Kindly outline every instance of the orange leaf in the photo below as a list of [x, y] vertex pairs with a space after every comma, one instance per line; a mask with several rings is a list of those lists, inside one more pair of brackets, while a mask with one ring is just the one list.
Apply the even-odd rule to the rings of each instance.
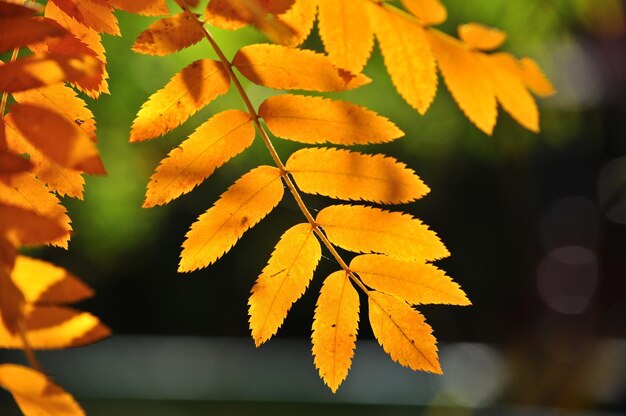
[[30, 368], [11, 364], [2, 364], [0, 367], [0, 385], [11, 393], [23, 413], [28, 416], [33, 415], [78, 416], [84, 416], [84, 412], [80, 406], [71, 395], [64, 391], [62, 388], [48, 380], [44, 374]]
[[0, 237], [3, 236], [15, 245], [31, 245], [46, 244], [62, 237], [66, 232], [61, 221], [56, 218], [45, 217], [35, 212], [19, 207], [5, 204], [0, 202]]
[[[20, 4], [8, 3], [4, 1], [0, 1], [0, 17], [4, 18], [11, 17], [28, 16], [32, 16], [37, 13], [37, 9], [31, 7]], [[39, 6], [36, 3], [35, 6]]]
[[105, 1], [97, 0], [51, 0], [65, 13], [80, 23], [100, 33], [106, 33], [118, 36], [120, 33], [117, 20], [113, 12], [113, 7]]
[[170, 14], [165, 0], [108, 0], [110, 4], [116, 8], [129, 12], [149, 16], [157, 16]]
[[447, 18], [447, 10], [440, 0], [402, 0], [401, 2], [407, 10], [419, 19], [420, 23], [426, 26], [442, 24]]
[[506, 33], [498, 29], [489, 27], [476, 23], [467, 23], [459, 26], [458, 31], [460, 39], [472, 49], [488, 51], [496, 49], [502, 45], [505, 41], [507, 36]]
[[184, 243], [179, 266], [179, 272], [188, 272], [205, 267], [213, 263], [233, 247], [246, 231], [255, 225], [273, 210], [282, 198], [284, 191], [280, 171], [276, 168], [268, 166], [261, 166], [252, 170], [243, 176], [230, 187], [211, 208], [201, 215], [188, 232]]
[[446, 304], [467, 306], [471, 304], [464, 293], [456, 283], [441, 270], [430, 264], [419, 262], [407, 262], [398, 260], [382, 255], [362, 255], [354, 258], [350, 264], [350, 269], [359, 275], [363, 283], [379, 291], [388, 293], [411, 304]]
[[370, 207], [345, 205], [334, 205], [322, 209], [317, 216], [316, 222], [322, 227], [328, 238], [334, 244], [349, 251], [365, 253], [383, 253], [400, 260], [414, 261], [435, 260], [449, 256], [449, 252], [434, 232], [421, 222], [407, 214], [392, 212]]
[[236, 30], [263, 19], [267, 13], [278, 14], [284, 13], [293, 6], [294, 0], [210, 0], [205, 10], [205, 20], [210, 24], [225, 30]]
[[532, 92], [541, 97], [548, 97], [556, 93], [555, 88], [542, 71], [537, 63], [530, 58], [525, 57], [521, 59], [519, 63], [520, 67], [520, 77], [525, 84]]
[[274, 89], [297, 89], [315, 91], [345, 91], [361, 86], [372, 81], [363, 74], [356, 75], [344, 70], [335, 67], [329, 59], [325, 56], [309, 50], [300, 50], [278, 45], [259, 44], [242, 47], [237, 53], [232, 64], [247, 78], [254, 83]]
[[17, 128], [22, 135], [42, 153], [47, 157], [62, 166], [83, 171], [92, 174], [106, 174], [95, 145], [84, 131], [74, 122], [68, 121], [63, 115], [50, 110], [48, 108], [35, 105], [17, 103], [12, 106], [8, 125]]
[[0, 149], [0, 174], [12, 174], [25, 172], [33, 169], [33, 164], [28, 160], [14, 153], [4, 150]]
[[171, 151], [167, 158], [163, 159], [155, 173], [151, 176], [143, 206], [148, 207], [165, 204], [181, 195], [189, 192], [212, 174], [218, 168], [250, 146], [255, 138], [255, 129], [248, 114], [238, 110], [229, 110], [214, 116], [197, 128], [195, 132], [177, 148]]
[[296, 47], [300, 45], [306, 40], [314, 26], [317, 9], [317, 0], [296, 0], [293, 6], [286, 12], [275, 17], [276, 21], [291, 29], [290, 33], [278, 38], [278, 42], [283, 45], [292, 47]]
[[424, 317], [404, 302], [393, 296], [385, 293], [373, 291], [368, 293], [369, 303], [369, 318], [374, 335], [379, 343], [392, 359], [402, 365], [415, 370], [422, 370], [438, 374], [442, 374], [437, 353], [436, 340], [432, 333], [432, 329], [425, 321]]
[[177, 127], [202, 108], [219, 96], [227, 92], [230, 86], [230, 79], [228, 74], [221, 63], [213, 60], [203, 59], [194, 62], [175, 75], [163, 88], [151, 95], [147, 102], [142, 105], [132, 125], [130, 141], [134, 142], [148, 140], [162, 135]]
[[25, 46], [33, 43], [38, 42], [50, 37], [56, 37], [64, 35], [67, 33], [61, 26], [50, 20], [34, 19], [30, 17], [14, 17], [0, 20], [0, 52], [4, 52], [16, 48]]
[[330, 274], [324, 282], [317, 301], [312, 329], [312, 350], [315, 365], [324, 381], [334, 393], [346, 377], [351, 366], [355, 348], [359, 321], [359, 297], [344, 270]]
[[371, 16], [374, 31], [378, 40], [387, 70], [396, 89], [408, 104], [422, 114], [426, 112], [434, 99], [437, 89], [437, 78], [435, 60], [423, 28], [415, 23], [396, 13], [382, 6], [370, 5]]
[[182, 12], [172, 16], [158, 20], [149, 26], [147, 30], [141, 33], [133, 45], [132, 50], [136, 52], [149, 55], [162, 56], [176, 52], [195, 44], [204, 38], [204, 31], [197, 22], [195, 18], [186, 12]]
[[[19, 319], [23, 315], [25, 304], [24, 297], [11, 278], [12, 269], [13, 269], [17, 252], [14, 246], [5, 239], [3, 235], [0, 235], [0, 322], [2, 322], [7, 332], [13, 334], [18, 331]], [[0, 205], [0, 213], [2, 213], [2, 205]]]
[[378, 143], [391, 141], [403, 136], [403, 132], [387, 119], [367, 109], [348, 102], [330, 100], [319, 97], [309, 97], [294, 95], [277, 95], [269, 98], [263, 102], [259, 108], [259, 115], [264, 119], [272, 133], [280, 137], [305, 143], [322, 143], [326, 142], [344, 145]]
[[369, 155], [343, 150], [327, 148], [305, 148], [294, 153], [288, 160], [286, 166], [298, 186], [303, 192], [317, 194], [345, 200], [363, 200], [389, 204], [406, 203], [422, 197], [429, 192], [429, 189], [414, 172], [401, 163], [390, 157], [386, 157], [380, 154]]

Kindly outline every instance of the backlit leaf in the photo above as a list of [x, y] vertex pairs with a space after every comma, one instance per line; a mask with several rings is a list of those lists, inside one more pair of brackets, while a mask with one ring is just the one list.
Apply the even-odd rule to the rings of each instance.
[[356, 144], [380, 143], [395, 140], [405, 134], [387, 119], [367, 109], [348, 102], [331, 100], [318, 97], [310, 97], [295, 95], [278, 95], [269, 98], [263, 102], [259, 108], [259, 114], [265, 121], [269, 129], [276, 135], [280, 137], [305, 143], [322, 143], [326, 142], [345, 145]]
[[324, 282], [317, 301], [312, 329], [312, 350], [315, 365], [321, 377], [334, 393], [346, 377], [350, 368], [356, 345], [359, 317], [359, 298], [358, 294], [352, 285], [345, 271], [338, 271], [328, 276]]
[[488, 51], [496, 49], [502, 45], [505, 41], [507, 36], [506, 33], [498, 29], [489, 27], [476, 23], [468, 23], [459, 26], [458, 30], [460, 39], [472, 49]]
[[190, 46], [200, 41], [204, 36], [204, 32], [193, 16], [186, 12], [182, 12], [173, 16], [160, 19], [150, 25], [148, 29], [141, 33], [133, 45], [132, 50], [138, 53], [151, 55], [162, 56], [173, 53]]
[[0, 20], [0, 52], [4, 52], [16, 48], [25, 46], [45, 39], [49, 37], [63, 36], [67, 33], [61, 26], [50, 20], [34, 19], [30, 17], [14, 17]]
[[219, 96], [227, 92], [230, 86], [230, 77], [220, 62], [207, 59], [202, 59], [194, 62], [175, 75], [164, 87], [153, 94], [142, 106], [133, 122], [130, 140], [132, 142], [143, 141], [160, 136], [177, 127], [202, 108]]
[[269, 261], [253, 287], [249, 302], [250, 327], [255, 344], [259, 346], [273, 336], [282, 324], [293, 304], [303, 295], [311, 280], [318, 263], [321, 258], [321, 247], [314, 234], [310, 224], [298, 224], [285, 232], [276, 246]]
[[530, 58], [525, 57], [521, 59], [519, 63], [521, 68], [520, 76], [523, 81], [532, 92], [541, 97], [548, 97], [556, 93], [555, 88], [542, 71], [537, 63]]
[[23, 157], [11, 152], [4, 150], [0, 149], [0, 174], [12, 174], [25, 172], [30, 170], [33, 168], [33, 164], [28, 160]]
[[11, 3], [4, 1], [0, 1], [0, 17], [5, 18], [11, 17], [28, 16], [32, 16], [37, 13], [37, 4], [33, 5], [30, 2], [29, 6], [24, 5], [15, 3]]
[[440, 0], [401, 0], [402, 3], [407, 10], [419, 19], [420, 23], [428, 26], [433, 25], [437, 25], [444, 22], [447, 18], [447, 10]]
[[350, 264], [350, 269], [359, 275], [363, 283], [379, 291], [391, 294], [411, 304], [436, 304], [471, 305], [465, 294], [456, 283], [441, 270], [430, 264], [422, 262], [407, 262], [398, 260], [382, 255], [362, 255], [354, 258]]
[[286, 166], [298, 186], [303, 192], [317, 194], [345, 200], [363, 200], [389, 204], [404, 203], [420, 198], [430, 191], [414, 172], [401, 163], [390, 157], [386, 157], [380, 154], [368, 155], [344, 150], [325, 148], [305, 148], [294, 153], [288, 160]]
[[[4, 235], [0, 234], [0, 321], [6, 329], [5, 332], [12, 334], [16, 333], [19, 328], [19, 321], [24, 312], [25, 303], [23, 295], [12, 280], [11, 275], [17, 255], [17, 249], [6, 239]], [[3, 214], [2, 209], [2, 205], [0, 205], [0, 214]]]
[[317, 216], [316, 222], [322, 227], [328, 238], [334, 244], [349, 251], [365, 253], [382, 253], [401, 260], [414, 261], [435, 260], [450, 256], [448, 251], [435, 233], [420, 221], [407, 214], [396, 212], [391, 212], [372, 207], [343, 205], [334, 205], [322, 209]]
[[17, 206], [7, 205], [0, 202], [0, 236], [3, 236], [15, 245], [29, 245], [46, 244], [60, 238], [67, 233], [61, 220], [57, 218], [51, 218], [43, 216], [37, 213]]
[[284, 13], [293, 6], [295, 0], [210, 0], [205, 10], [205, 20], [210, 24], [226, 30], [235, 30], [243, 27], [265, 17], [266, 13], [279, 14]]
[[255, 129], [248, 114], [238, 110], [228, 110], [213, 117], [199, 127], [190, 137], [169, 153], [168, 157], [162, 160], [156, 171], [152, 176], [148, 185], [144, 207], [150, 207], [167, 203], [181, 195], [189, 192], [207, 178], [218, 168], [251, 145], [255, 136]]
[[234, 66], [247, 78], [254, 83], [274, 89], [297, 89], [313, 91], [340, 91], [349, 90], [371, 82], [369, 78], [362, 74], [355, 75], [347, 71], [335, 67], [329, 59], [323, 55], [309, 50], [300, 50], [278, 45], [257, 44], [243, 47], [237, 53], [233, 61]]
[[99, 0], [49, 0], [56, 4], [63, 12], [85, 26], [90, 28], [100, 33], [105, 33], [113, 35], [120, 35], [120, 33], [117, 20], [113, 12], [113, 8], [108, 2]]
[[261, 166], [254, 169], [243, 176], [230, 187], [211, 208], [199, 217], [186, 235], [179, 267], [179, 272], [189, 272], [210, 265], [231, 249], [244, 233], [272, 211], [282, 198], [284, 192], [279, 169], [268, 166]]
[[369, 318], [374, 335], [379, 343], [392, 359], [402, 365], [415, 370], [422, 370], [438, 374], [442, 373], [437, 353], [436, 340], [432, 333], [432, 329], [425, 321], [424, 317], [418, 312], [412, 309], [408, 304], [389, 294], [374, 291], [368, 293], [369, 303]]
[[116, 8], [129, 12], [149, 16], [167, 15], [169, 11], [165, 0], [108, 0], [109, 3]]
[[274, 19], [281, 24], [291, 29], [286, 35], [278, 38], [277, 42], [283, 45], [294, 47], [301, 45], [308, 37], [314, 25], [317, 8], [317, 0], [296, 0], [293, 6], [286, 12], [275, 17]]

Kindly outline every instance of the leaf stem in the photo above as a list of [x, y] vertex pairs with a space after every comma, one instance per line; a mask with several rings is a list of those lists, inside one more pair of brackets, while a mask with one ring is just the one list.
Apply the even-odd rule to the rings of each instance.
[[367, 294], [369, 291], [356, 275], [352, 272], [347, 264], [340, 255], [319, 226], [304, 202], [296, 186], [289, 175], [289, 173], [277, 152], [267, 132], [261, 124], [259, 115], [252, 104], [240, 81], [232, 69], [232, 65], [205, 26], [189, 8], [184, 0], [175, 0], [179, 7], [192, 16], [203, 32], [205, 37], [217, 55], [235, 86], [247, 109], [271, 156], [281, 173], [281, 177], [294, 198], [301, 211], [313, 229], [313, 230], [348, 276]]
[[42, 368], [28, 340], [27, 335], [27, 329], [22, 316], [18, 321], [18, 334], [23, 346], [23, 351], [30, 366], [37, 371], [42, 372]]

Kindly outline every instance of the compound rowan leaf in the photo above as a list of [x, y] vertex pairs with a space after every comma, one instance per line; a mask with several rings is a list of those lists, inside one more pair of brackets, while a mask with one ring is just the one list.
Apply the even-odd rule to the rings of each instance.
[[6, 150], [0, 149], [0, 175], [9, 175], [18, 173], [22, 173], [33, 169], [34, 165], [30, 161], [19, 155]]
[[51, 20], [36, 19], [24, 16], [20, 17], [4, 18], [0, 20], [0, 52], [8, 51], [12, 49], [29, 45], [33, 43], [38, 42], [50, 37], [59, 37], [68, 33], [59, 25]]
[[67, 232], [59, 218], [52, 218], [43, 216], [35, 212], [16, 206], [10, 205], [0, 202], [0, 236], [8, 240], [14, 245], [31, 245], [46, 244], [62, 237]]
[[266, 166], [261, 166], [252, 170], [243, 176], [225, 192], [213, 206], [198, 218], [186, 235], [179, 267], [179, 272], [189, 272], [210, 265], [231, 249], [247, 230], [251, 228], [272, 211], [282, 198], [284, 191], [280, 178], [281, 174], [277, 168]]
[[165, 0], [108, 0], [109, 3], [116, 8], [132, 13], [148, 16], [157, 16], [170, 14]]
[[0, 66], [0, 91], [11, 93], [58, 83], [65, 81], [77, 82], [100, 72], [101, 63], [93, 57], [84, 55], [57, 55], [51, 54], [43, 57], [33, 56], [22, 58], [10, 63]]
[[496, 49], [502, 45], [505, 41], [507, 36], [506, 33], [498, 29], [489, 27], [476, 23], [468, 23], [459, 26], [458, 31], [460, 39], [472, 49], [487, 51]]
[[7, 390], [12, 394], [20, 409], [26, 415], [84, 416], [85, 414], [80, 406], [71, 395], [66, 392], [60, 387], [52, 382], [43, 374], [30, 368], [22, 366], [10, 364], [2, 364], [0, 367], [0, 386]]
[[345, 271], [338, 271], [327, 277], [324, 282], [317, 301], [312, 329], [312, 350], [315, 365], [324, 381], [334, 393], [346, 377], [351, 366], [355, 348], [359, 321], [359, 298], [358, 294], [352, 285]]
[[17, 103], [11, 106], [11, 112], [8, 121], [9, 128], [13, 126], [34, 146], [44, 155], [61, 166], [82, 171], [91, 174], [104, 174], [105, 170], [95, 145], [88, 135], [74, 122], [68, 120], [64, 115], [45, 107], [26, 103]]
[[361, 0], [319, 0], [319, 33], [329, 57], [332, 62], [339, 67], [357, 73], [361, 72], [371, 53], [374, 43], [374, 36], [368, 14], [367, 3]]
[[346, 205], [334, 205], [322, 209], [317, 216], [316, 222], [322, 227], [328, 238], [333, 244], [350, 251], [364, 253], [382, 253], [400, 260], [414, 261], [435, 260], [449, 256], [449, 252], [435, 233], [420, 221], [407, 214], [387, 211], [373, 207]]
[[164, 87], [149, 97], [148, 101], [143, 104], [132, 124], [130, 142], [143, 141], [163, 135], [177, 127], [202, 108], [219, 96], [226, 93], [230, 86], [230, 79], [228, 73], [220, 62], [207, 59], [203, 59], [194, 62], [175, 75]]
[[361, 255], [354, 258], [350, 264], [350, 270], [358, 274], [363, 283], [378, 291], [388, 293], [411, 304], [445, 304], [466, 306], [471, 304], [464, 293], [456, 283], [441, 270], [431, 264], [420, 262], [409, 262], [397, 260], [383, 255]]
[[72, 303], [80, 301], [93, 296], [93, 291], [79, 279], [63, 268], [42, 260], [20, 255], [16, 258], [15, 265], [11, 274], [12, 279], [24, 296], [26, 301], [30, 303]]
[[113, 12], [113, 7], [107, 1], [95, 0], [51, 0], [66, 14], [85, 26], [90, 28], [100, 33], [104, 33], [119, 36], [120, 32], [117, 20]]
[[490, 82], [475, 54], [468, 50], [466, 46], [455, 39], [441, 32], [431, 29], [427, 34], [444, 80], [454, 99], [470, 121], [487, 134], [491, 135], [496, 122], [497, 114], [496, 97]]
[[421, 24], [426, 26], [442, 24], [447, 18], [447, 10], [440, 0], [400, 0], [406, 9], [416, 17], [417, 17]]
[[286, 12], [274, 17], [277, 22], [291, 29], [289, 32], [282, 32], [285, 34], [278, 33], [279, 36], [277, 42], [283, 45], [292, 47], [296, 47], [302, 44], [306, 40], [314, 26], [317, 9], [317, 0], [296, 0], [292, 7]]
[[248, 303], [249, 307], [249, 320], [252, 336], [257, 347], [268, 340], [275, 334], [282, 324], [293, 304], [303, 295], [311, 280], [321, 257], [321, 248], [310, 224], [298, 224], [285, 232], [276, 246], [268, 263], [255, 283]]
[[541, 97], [548, 97], [556, 93], [555, 88], [542, 71], [537, 63], [531, 58], [526, 57], [519, 60], [520, 72], [520, 77], [525, 84], [532, 92]]
[[380, 292], [372, 291], [368, 293], [369, 303], [369, 319], [374, 335], [379, 343], [392, 359], [402, 365], [415, 370], [422, 370], [438, 374], [442, 374], [437, 354], [436, 340], [432, 333], [432, 329], [425, 321], [424, 317], [418, 312], [412, 309], [408, 304], [392, 295]]
[[182, 12], [175, 15], [158, 20], [149, 26], [147, 30], [141, 33], [133, 45], [132, 50], [138, 53], [150, 55], [161, 56], [173, 53], [193, 45], [203, 39], [204, 35], [204, 31], [193, 16], [186, 12]]
[[240, 49], [234, 57], [233, 64], [245, 77], [256, 84], [276, 89], [319, 91], [344, 91], [358, 87], [372, 81], [363, 74], [353, 74], [348, 71], [335, 67], [326, 56], [309, 50], [300, 50], [278, 45], [257, 44], [246, 46]]
[[193, 134], [178, 147], [171, 151], [166, 159], [162, 160], [155, 173], [151, 176], [143, 206], [148, 207], [165, 204], [181, 195], [189, 192], [212, 174], [218, 168], [250, 146], [254, 140], [255, 131], [250, 114], [237, 110], [229, 110], [214, 116], [195, 130]]
[[287, 169], [294, 179], [299, 188], [304, 192], [317, 194], [345, 200], [363, 200], [388, 204], [406, 203], [422, 197], [429, 192], [429, 189], [414, 172], [401, 163], [390, 157], [386, 157], [380, 154], [370, 155], [345, 150], [326, 148], [306, 148], [293, 153], [286, 163]]
[[423, 115], [428, 110], [435, 96], [437, 89], [437, 76], [434, 56], [423, 28], [405, 17], [383, 6], [375, 5], [370, 5], [370, 13], [375, 34], [378, 40], [387, 70], [396, 89], [407, 103]]
[[379, 143], [391, 141], [405, 135], [397, 126], [387, 119], [366, 108], [347, 102], [314, 97], [285, 94], [271, 97], [264, 101], [259, 108], [259, 114], [265, 121], [272, 133], [279, 137], [305, 143], [322, 143], [326, 142], [344, 145]]

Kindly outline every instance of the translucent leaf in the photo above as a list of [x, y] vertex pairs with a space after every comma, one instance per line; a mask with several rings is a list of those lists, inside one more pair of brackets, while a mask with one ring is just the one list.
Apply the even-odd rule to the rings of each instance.
[[259, 114], [265, 121], [272, 133], [280, 137], [305, 143], [322, 143], [326, 142], [345, 145], [358, 144], [380, 143], [394, 140], [405, 135], [390, 120], [365, 108], [348, 102], [331, 100], [318, 97], [310, 97], [286, 94], [271, 97], [264, 101], [259, 108]]
[[116, 8], [129, 12], [142, 15], [151, 16], [168, 15], [169, 11], [165, 0], [108, 0], [110, 4]]
[[130, 142], [143, 141], [163, 135], [177, 127], [202, 108], [219, 96], [227, 92], [230, 86], [230, 79], [228, 74], [221, 63], [213, 60], [203, 59], [194, 62], [175, 75], [163, 88], [151, 95], [147, 102], [143, 104], [132, 124]]
[[37, 9], [36, 9], [31, 6], [27, 6], [19, 4], [10, 3], [3, 1], [0, 4], [0, 17], [5, 18], [11, 17], [28, 16], [32, 16], [37, 13]]
[[555, 88], [542, 71], [537, 63], [530, 58], [525, 57], [520, 60], [520, 64], [521, 70], [520, 75], [523, 81], [532, 92], [541, 97], [548, 97], [556, 93]]
[[298, 186], [303, 192], [317, 194], [345, 200], [363, 200], [389, 204], [406, 203], [422, 197], [429, 192], [429, 189], [414, 172], [401, 163], [392, 158], [381, 155], [368, 155], [346, 150], [323, 148], [305, 148], [294, 153], [288, 160], [286, 166]]
[[362, 74], [356, 75], [336, 67], [332, 63], [327, 57], [313, 51], [295, 49], [283, 46], [264, 44], [243, 46], [237, 53], [233, 61], [234, 66], [247, 78], [254, 83], [274, 89], [297, 89], [313, 91], [345, 91], [361, 86], [370, 82], [369, 78]]
[[396, 89], [408, 104], [422, 114], [426, 112], [434, 99], [437, 89], [437, 77], [435, 60], [423, 28], [405, 17], [382, 6], [370, 5], [371, 16], [374, 31], [378, 40], [387, 70]]
[[179, 272], [188, 272], [205, 267], [213, 263], [233, 247], [246, 231], [255, 225], [268, 214], [272, 211], [282, 198], [284, 191], [280, 176], [280, 171], [276, 168], [268, 166], [261, 166], [254, 169], [243, 176], [228, 189], [213, 206], [198, 218], [186, 235], [179, 267]]
[[50, 20], [34, 19], [30, 17], [13, 17], [0, 20], [0, 52], [10, 51], [15, 48], [26, 46], [32, 43], [38, 42], [50, 37], [64, 36], [67, 33], [61, 26]]
[[194, 133], [178, 147], [171, 151], [167, 158], [163, 159], [157, 169], [150, 179], [143, 207], [150, 207], [167, 203], [181, 195], [189, 192], [207, 178], [218, 168], [250, 146], [254, 139], [256, 133], [249, 114], [238, 110], [228, 110], [213, 117], [196, 129]]
[[283, 45], [294, 47], [301, 45], [308, 37], [314, 26], [317, 9], [317, 0], [296, 0], [293, 6], [286, 12], [275, 17], [276, 21], [291, 29], [286, 35], [278, 38], [277, 42]]
[[422, 370], [438, 374], [442, 373], [437, 353], [436, 340], [432, 333], [432, 329], [425, 321], [424, 317], [418, 312], [412, 309], [408, 304], [389, 294], [374, 291], [368, 293], [369, 303], [369, 318], [374, 335], [379, 343], [392, 359], [402, 365], [415, 370]]
[[15, 245], [33, 245], [46, 244], [60, 238], [67, 233], [60, 219], [45, 217], [32, 211], [19, 207], [5, 204], [0, 202], [0, 236], [4, 236], [8, 240]]
[[351, 366], [355, 348], [359, 321], [359, 297], [344, 271], [338, 271], [327, 277], [322, 287], [316, 306], [312, 330], [312, 350], [315, 365], [321, 377], [334, 393], [346, 377]]
[[202, 40], [204, 36], [204, 32], [197, 22], [195, 17], [186, 12], [182, 12], [175, 15], [158, 20], [150, 25], [148, 29], [141, 33], [133, 45], [132, 50], [138, 53], [150, 55], [161, 56], [173, 53], [193, 45]]
[[[7, 333], [13, 334], [17, 332], [20, 317], [23, 315], [25, 304], [24, 297], [11, 278], [12, 269], [13, 269], [17, 252], [16, 248], [0, 234], [0, 321], [5, 328]], [[2, 205], [0, 205], [0, 213], [2, 213]], [[2, 220], [0, 218], [0, 227]]]
[[30, 161], [19, 155], [5, 150], [0, 149], [0, 174], [7, 174], [9, 175], [17, 173], [22, 173], [33, 169], [33, 165]]
[[225, 30], [235, 30], [246, 26], [253, 23], [267, 13], [278, 14], [284, 13], [293, 6], [295, 0], [210, 0], [205, 10], [205, 20], [210, 24]]
[[362, 206], [342, 205], [336, 205], [325, 208], [319, 212], [316, 221], [323, 229], [330, 241], [336, 245], [349, 251], [365, 253], [382, 253], [401, 260], [414, 261], [435, 260], [450, 256], [448, 251], [435, 233], [421, 222], [407, 214], [396, 212], [391, 212], [376, 208]]
[[441, 270], [430, 264], [422, 262], [407, 262], [398, 260], [382, 255], [362, 255], [354, 258], [350, 264], [350, 269], [359, 275], [363, 283], [379, 291], [391, 294], [411, 304], [434, 304], [471, 305], [465, 294], [456, 283]]
[[505, 41], [507, 36], [506, 33], [498, 29], [489, 27], [476, 23], [468, 23], [459, 26], [458, 31], [460, 39], [472, 49], [488, 51], [496, 49], [502, 45]]
[[113, 8], [108, 2], [99, 0], [51, 0], [66, 14], [85, 26], [90, 28], [100, 33], [104, 33], [119, 36], [120, 32], [117, 20], [113, 12]]
[[22, 366], [11, 364], [2, 364], [0, 367], [0, 386], [9, 391], [13, 396], [21, 410], [26, 416], [44, 415], [67, 416], [84, 416], [85, 414], [80, 406], [71, 395], [64, 391], [62, 388], [48, 380], [45, 375], [35, 370]]
[[419, 19], [420, 23], [424, 25], [437, 25], [443, 23], [447, 18], [447, 10], [440, 0], [402, 0], [402, 3], [407, 10]]
[[321, 247], [314, 234], [310, 224], [298, 224], [285, 232], [276, 246], [269, 261], [253, 287], [249, 301], [250, 329], [255, 343], [258, 347], [273, 336], [282, 324], [293, 304], [303, 295], [311, 280], [318, 263], [321, 258]]

